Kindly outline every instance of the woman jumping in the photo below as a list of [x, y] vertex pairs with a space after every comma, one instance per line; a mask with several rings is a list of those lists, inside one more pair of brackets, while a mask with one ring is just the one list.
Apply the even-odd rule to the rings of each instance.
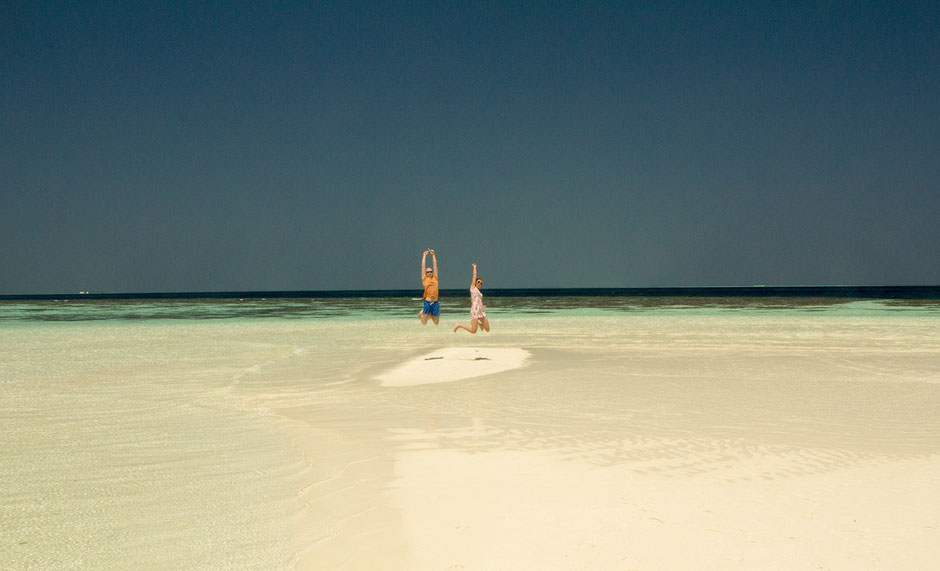
[[472, 334], [476, 334], [478, 323], [484, 331], [489, 332], [490, 328], [488, 320], [485, 311], [486, 306], [482, 304], [483, 296], [479, 288], [483, 285], [483, 280], [477, 278], [477, 266], [474, 262], [473, 267], [473, 275], [470, 288], [471, 302], [471, 322], [469, 326], [460, 324], [456, 324], [454, 328], [455, 334], [459, 328], [466, 330]]

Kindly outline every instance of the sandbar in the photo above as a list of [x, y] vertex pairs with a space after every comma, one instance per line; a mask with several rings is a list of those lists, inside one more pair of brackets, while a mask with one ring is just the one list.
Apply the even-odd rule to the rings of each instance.
[[529, 352], [521, 348], [489, 347], [445, 347], [426, 353], [400, 364], [376, 376], [383, 387], [398, 387], [449, 382], [492, 374], [519, 368], [525, 365], [530, 356]]

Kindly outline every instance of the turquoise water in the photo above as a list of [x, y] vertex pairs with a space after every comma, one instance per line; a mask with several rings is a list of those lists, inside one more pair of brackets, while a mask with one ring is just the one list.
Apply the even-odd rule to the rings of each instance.
[[[34, 322], [171, 319], [193, 320], [212, 319], [392, 319], [408, 317], [420, 310], [419, 302], [409, 297], [273, 298], [147, 299], [76, 299], [0, 300], [0, 326]], [[507, 315], [612, 315], [641, 312], [672, 313], [676, 312], [705, 314], [744, 311], [798, 312], [823, 311], [831, 315], [871, 315], [902, 312], [906, 315], [936, 315], [940, 310], [940, 299], [861, 299], [818, 297], [738, 297], [669, 296], [663, 297], [609, 296], [538, 296], [504, 297], [486, 297], [489, 309]], [[469, 298], [449, 298], [442, 300], [442, 310], [456, 318], [469, 311]]]

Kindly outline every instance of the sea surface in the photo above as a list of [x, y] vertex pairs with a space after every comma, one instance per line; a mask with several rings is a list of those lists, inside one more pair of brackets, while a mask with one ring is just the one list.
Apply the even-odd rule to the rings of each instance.
[[[419, 291], [269, 292], [0, 296], [0, 569], [78, 569], [176, 568], [201, 569], [368, 568], [373, 564], [405, 565], [406, 549], [395, 532], [396, 510], [383, 501], [398, 448], [415, 445], [408, 434], [431, 435], [439, 446], [515, 449], [549, 447], [602, 464], [650, 461], [650, 438], [701, 439], [801, 450], [801, 435], [811, 434], [826, 445], [816, 460], [821, 467], [871, 454], [930, 456], [940, 451], [940, 286], [911, 287], [725, 288], [545, 290], [483, 290], [493, 332], [474, 336], [450, 331], [455, 322], [468, 320], [469, 294], [461, 290], [442, 292], [441, 326], [418, 324]], [[472, 381], [395, 390], [380, 387], [373, 376], [406, 359], [440, 347], [457, 346], [522, 347], [534, 355], [526, 368]], [[845, 405], [857, 410], [857, 423], [826, 423], [825, 408]], [[565, 418], [592, 418], [590, 439], [564, 431]], [[820, 413], [795, 417], [778, 403], [792, 401]]]
[[[409, 316], [413, 311], [418, 290], [344, 290], [340, 291], [305, 291], [39, 294], [0, 295], [0, 322], [75, 321], [128, 319], [313, 318], [393, 318]], [[850, 309], [847, 304], [868, 301], [885, 310], [904, 308], [936, 308], [940, 303], [940, 286], [753, 286], [747, 287], [623, 288], [512, 289], [483, 290], [487, 299], [498, 299], [500, 308], [515, 313], [555, 313], [566, 310], [596, 310], [602, 312], [665, 310], [702, 310], [782, 309], [835, 311]], [[446, 307], [455, 309], [470, 305], [466, 290], [440, 290]]]

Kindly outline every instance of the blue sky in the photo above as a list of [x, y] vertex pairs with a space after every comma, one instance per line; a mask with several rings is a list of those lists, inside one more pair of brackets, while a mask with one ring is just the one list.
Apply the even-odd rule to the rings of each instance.
[[940, 284], [940, 3], [935, 2], [567, 2], [239, 2], [179, 3], [3, 2], [0, 9], [0, 293], [416, 288], [421, 251], [436, 248], [444, 287], [465, 287], [474, 261], [490, 287], [605, 287], [781, 284]]

